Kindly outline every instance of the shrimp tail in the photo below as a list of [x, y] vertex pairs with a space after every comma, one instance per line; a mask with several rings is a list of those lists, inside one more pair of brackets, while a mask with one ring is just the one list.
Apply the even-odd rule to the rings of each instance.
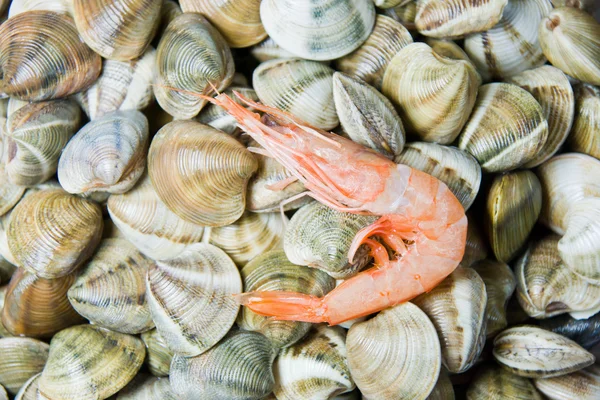
[[308, 322], [315, 323], [327, 322], [326, 313], [326, 307], [323, 303], [321, 298], [314, 296], [301, 293], [281, 291], [261, 291], [259, 292], [250, 292], [235, 295], [235, 299], [242, 305], [246, 306], [256, 313], [261, 315], [270, 316], [277, 320], [287, 320]]

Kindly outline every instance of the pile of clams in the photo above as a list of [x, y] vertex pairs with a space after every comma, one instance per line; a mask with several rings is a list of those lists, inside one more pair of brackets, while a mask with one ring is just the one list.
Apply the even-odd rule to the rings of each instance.
[[[246, 400], [555, 399], [600, 400], [600, 262], [600, 1], [576, 0], [0, 0], [0, 400]], [[375, 262], [366, 245], [349, 261], [350, 245], [359, 231], [373, 223], [378, 216], [343, 212], [303, 195], [311, 188], [245, 134], [234, 117], [207, 99], [223, 92], [259, 117], [258, 111], [234, 93], [293, 115], [311, 127], [337, 133], [395, 162], [427, 173], [446, 184], [468, 214], [466, 249], [460, 265], [429, 292], [379, 312], [334, 326], [266, 317], [240, 305], [236, 294], [255, 291], [287, 291], [322, 297]]]

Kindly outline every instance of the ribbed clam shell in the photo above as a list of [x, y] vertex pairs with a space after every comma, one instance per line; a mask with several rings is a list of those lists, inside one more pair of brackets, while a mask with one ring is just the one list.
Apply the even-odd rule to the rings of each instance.
[[416, 29], [422, 34], [427, 36], [440, 38], [459, 37], [473, 33], [487, 31], [499, 22], [502, 16], [504, 9], [508, 2], [508, 0], [432, 0], [420, 0], [417, 6], [417, 13], [415, 19]]
[[391, 159], [398, 155], [402, 152], [405, 141], [404, 128], [401, 120], [390, 101], [373, 87], [361, 80], [336, 71], [333, 77], [333, 89], [334, 101], [338, 116], [343, 129], [353, 141], [373, 149]]
[[281, 60], [273, 60], [262, 63], [254, 70], [252, 80], [253, 86], [261, 102], [290, 113], [305, 121], [309, 124], [318, 128], [329, 130], [337, 126], [339, 122], [333, 99], [333, 69], [319, 62], [297, 59], [285, 59]]
[[141, 56], [149, 45], [160, 22], [160, 13], [163, 1], [159, 0], [73, 0], [74, 18], [78, 30], [84, 41], [96, 52], [105, 58], [123, 61], [132, 60]]
[[538, 26], [542, 20], [553, 8], [549, 0], [510, 0], [504, 9], [501, 21], [488, 31], [471, 34], [465, 38], [464, 47], [466, 52], [477, 68], [484, 81], [506, 78], [532, 68], [542, 66], [546, 61], [538, 37]]
[[349, 54], [335, 61], [336, 68], [341, 71], [349, 75], [362, 80], [380, 90], [385, 70], [396, 53], [409, 44], [414, 41], [408, 31], [402, 24], [390, 17], [379, 14], [376, 18], [373, 30], [367, 39], [360, 47]]
[[566, 75], [557, 68], [547, 65], [538, 68], [526, 71], [507, 79], [507, 82], [515, 84], [531, 93], [541, 106], [542, 111], [548, 122], [548, 137], [545, 144], [534, 159], [525, 164], [526, 168], [536, 167], [547, 160], [558, 151], [567, 138], [573, 122], [574, 110], [574, 99], [573, 90]]
[[6, 138], [6, 145], [8, 149], [5, 168], [11, 183], [24, 186], [32, 186], [44, 182], [53, 176], [56, 172], [61, 152], [69, 140], [75, 133], [79, 126], [81, 112], [76, 103], [70, 100], [58, 100], [54, 101], [27, 104], [10, 114], [5, 132]]
[[394, 19], [399, 22], [404, 26], [410, 31], [416, 30], [415, 21], [417, 10], [417, 2], [410, 0], [409, 2], [402, 5], [400, 5], [384, 10], [384, 14]]
[[548, 135], [548, 124], [541, 107], [532, 95], [525, 90], [515, 85], [503, 83], [491, 83], [480, 87], [476, 103], [470, 118], [459, 138], [458, 147], [471, 153], [480, 163], [484, 172], [500, 172], [515, 169], [534, 160], [545, 145]]
[[424, 312], [411, 303], [404, 303], [382, 311], [373, 318], [353, 325], [348, 332], [346, 343], [349, 364], [353, 379], [365, 398], [373, 399], [398, 399], [402, 398], [425, 399], [433, 389], [437, 381], [441, 364], [440, 344], [433, 325]]
[[18, 203], [11, 214], [7, 235], [9, 248], [19, 265], [41, 277], [51, 279], [67, 275], [76, 269], [87, 259], [91, 256], [100, 240], [102, 232], [102, 214], [99, 206], [92, 202], [69, 194], [59, 189], [47, 189], [32, 194]]
[[433, 389], [431, 393], [427, 396], [427, 400], [455, 400], [455, 395], [453, 386], [446, 369], [442, 367], [436, 384]]
[[[241, 271], [244, 292], [261, 291], [288, 291], [304, 293], [322, 297], [335, 287], [335, 281], [322, 271], [313, 268], [292, 264], [282, 250], [275, 250], [261, 254], [248, 263]], [[237, 321], [240, 327], [247, 330], [260, 332], [270, 340], [275, 348], [287, 347], [301, 339], [310, 329], [311, 323], [291, 321], [280, 321], [257, 314], [247, 308], [243, 307]]]
[[466, 241], [465, 252], [461, 261], [461, 265], [467, 267], [478, 261], [485, 259], [488, 255], [488, 248], [485, 236], [480, 228], [479, 229], [478, 221], [474, 215], [470, 213], [467, 214], [468, 221], [467, 236]]
[[164, 377], [169, 375], [171, 361], [174, 354], [167, 346], [166, 342], [162, 338], [156, 329], [152, 329], [152, 330], [142, 333], [141, 338], [145, 342], [147, 354], [146, 361], [149, 370], [154, 376]]
[[112, 220], [124, 236], [145, 255], [156, 260], [160, 260], [174, 258], [187, 249], [190, 245], [200, 242], [204, 231], [204, 227], [184, 220], [168, 209], [158, 196], [147, 174], [142, 176], [134, 188], [125, 194], [117, 195], [111, 195], [107, 203], [110, 216]]
[[291, 58], [295, 57], [293, 54], [282, 48], [271, 38], [267, 37], [264, 41], [254, 46], [250, 49], [251, 55], [255, 58], [260, 62], [264, 62], [270, 60], [284, 58]]
[[434, 143], [420, 142], [413, 142], [406, 145], [403, 152], [399, 155], [395, 157], [394, 161], [399, 164], [403, 164], [427, 173], [444, 182], [458, 199], [466, 210], [470, 208], [475, 199], [479, 190], [482, 175], [481, 168], [475, 158], [468, 153], [457, 148], [439, 145]]
[[2, 74], [0, 81], [0, 90], [8, 95], [25, 100], [36, 101], [65, 97], [85, 89], [95, 81], [101, 71], [101, 58], [81, 41], [72, 17], [54, 12], [37, 10], [22, 13], [11, 18], [0, 26], [0, 67]]
[[164, 0], [161, 9], [160, 22], [158, 31], [155, 37], [160, 38], [171, 21], [175, 19], [179, 15], [183, 13], [183, 12], [177, 0]]
[[389, 8], [403, 5], [413, 0], [374, 0], [375, 5], [380, 8], [385, 9]]
[[20, 268], [15, 273], [7, 289], [4, 306], [2, 313], [2, 324], [12, 335], [34, 337], [51, 337], [55, 333], [67, 327], [79, 324], [85, 321], [73, 308], [67, 298], [67, 292], [76, 278], [74, 274], [55, 279], [46, 279], [40, 278]]
[[[10, 183], [8, 174], [5, 167], [5, 163], [0, 163], [0, 216], [4, 215], [12, 209], [16, 205], [23, 195], [25, 191], [24, 187]], [[1, 149], [1, 143], [0, 146]]]
[[203, 14], [221, 33], [231, 47], [235, 48], [246, 47], [256, 44], [262, 40], [267, 36], [260, 17], [260, 0], [241, 0], [236, 1], [222, 0], [181, 0], [181, 6], [184, 12], [194, 12]]
[[298, 210], [291, 219], [284, 237], [284, 248], [287, 256], [292, 263], [299, 265], [305, 265], [323, 270], [334, 278], [343, 279], [355, 274], [364, 267], [371, 259], [365, 246], [360, 248], [354, 258], [354, 263], [350, 264], [348, 260], [348, 253], [351, 244], [358, 231], [375, 221], [377, 217], [339, 212], [317, 202], [306, 205]]
[[58, 178], [61, 185], [67, 192], [76, 194], [94, 191], [103, 191], [111, 193], [125, 193], [133, 187], [144, 171], [146, 163], [146, 154], [149, 132], [147, 118], [140, 111], [118, 111], [106, 114], [88, 123], [69, 141], [61, 155], [58, 166]]
[[534, 386], [550, 399], [557, 400], [594, 400], [600, 398], [600, 365], [595, 364], [573, 373], [553, 378], [539, 379], [534, 379]]
[[[16, 395], [14, 400], [37, 400], [37, 393], [38, 391], [39, 379], [42, 373], [38, 373], [30, 378], [20, 389]], [[2, 399], [1, 394], [0, 399]]]
[[52, 399], [75, 400], [88, 400], [105, 399], [122, 389], [137, 373], [141, 366], [145, 356], [145, 349], [143, 343], [139, 338], [125, 334], [115, 332], [92, 325], [80, 325], [63, 330], [54, 336], [50, 344], [50, 354], [39, 381], [39, 390], [42, 395]]
[[552, 10], [539, 25], [539, 39], [544, 54], [552, 64], [574, 78], [595, 85], [600, 85], [600, 22], [596, 21], [591, 15], [580, 9], [569, 7], [562, 7]]
[[[221, 107], [213, 104], [209, 104], [203, 108], [196, 119], [197, 121], [223, 131], [234, 136], [238, 137], [239, 130], [237, 120]], [[223, 92], [229, 96], [237, 103], [247, 107], [248, 106], [233, 94], [234, 91], [241, 93], [245, 97], [257, 101], [259, 100], [254, 90], [246, 87], [232, 86]]]
[[157, 48], [157, 76], [155, 82], [154, 92], [158, 102], [163, 109], [176, 118], [185, 119], [195, 117], [206, 103], [206, 101], [190, 94], [172, 90], [167, 87], [203, 94], [208, 94], [213, 91], [212, 87], [221, 90], [228, 86], [232, 79], [234, 72], [233, 58], [230, 50], [220, 33], [200, 14], [192, 13], [183, 13], [174, 18], [163, 33]]
[[319, 325], [301, 341], [281, 351], [275, 361], [273, 368], [275, 380], [274, 394], [278, 400], [287, 400], [329, 398], [353, 390], [355, 386], [348, 366], [345, 340], [346, 336], [345, 330], [340, 327], [331, 327]]
[[540, 320], [540, 326], [545, 329], [555, 332], [575, 341], [583, 347], [587, 349], [593, 348], [596, 344], [600, 342], [600, 313], [597, 313], [585, 319], [576, 319], [568, 315], [564, 315]]
[[225, 251], [232, 259], [236, 264], [242, 266], [259, 255], [271, 250], [283, 248], [283, 238], [287, 218], [278, 213], [266, 213], [258, 214], [250, 212], [245, 212], [242, 217], [232, 224], [221, 227], [211, 229], [209, 238], [209, 242]]
[[397, 106], [408, 133], [412, 133], [425, 141], [446, 144], [453, 142], [468, 119], [477, 97], [477, 89], [480, 83], [480, 78], [472, 64], [466, 61], [446, 58], [438, 55], [426, 43], [414, 43], [406, 46], [395, 55], [385, 72], [382, 85], [382, 91]]
[[[0, 286], [0, 313], [2, 313], [4, 305], [5, 297], [6, 292], [8, 288], [8, 284], [4, 286]], [[7, 337], [13, 337], [13, 335], [7, 330], [6, 329], [3, 324], [1, 318], [0, 319], [0, 338]]]
[[494, 341], [493, 355], [502, 367], [520, 376], [526, 377], [545, 378], [564, 375], [586, 367], [594, 363], [595, 359], [593, 355], [571, 340], [553, 332], [534, 326], [526, 325], [507, 329], [498, 334]]
[[319, 0], [308, 2], [300, 2], [292, 0], [263, 0], [260, 5], [260, 16], [267, 33], [278, 45], [299, 57], [311, 60], [332, 60], [348, 54], [360, 46], [369, 36], [375, 22], [375, 8], [372, 1], [343, 0]]
[[543, 398], [537, 391], [529, 379], [518, 376], [495, 365], [490, 365], [485, 366], [478, 371], [468, 388], [466, 395], [467, 400], [494, 399], [501, 400], [542, 400]]
[[[8, 239], [7, 235], [10, 218], [12, 214], [12, 210], [0, 217], [0, 253], [1, 257], [11, 264], [16, 266], [17, 262], [8, 245]], [[28, 192], [26, 190], [25, 195], [26, 196]]]
[[459, 60], [463, 60], [471, 62], [468, 56], [461, 47], [451, 40], [445, 39], [438, 39], [429, 37], [425, 38], [425, 42], [431, 47], [434, 52], [441, 56], [448, 58]]
[[152, 83], [156, 66], [156, 50], [149, 48], [140, 59], [129, 61], [104, 60], [101, 75], [93, 85], [83, 92], [76, 94], [75, 98], [87, 114], [89, 118], [93, 120], [113, 111], [122, 110], [141, 110], [148, 106], [153, 99]]
[[473, 365], [482, 351], [486, 336], [486, 316], [485, 316], [487, 297], [485, 284], [474, 269], [466, 268], [458, 268], [438, 285], [428, 293], [418, 296], [412, 302], [425, 312], [434, 325], [441, 344], [442, 363], [451, 373], [460, 373], [465, 371]]
[[171, 389], [168, 378], [160, 378], [139, 374], [122, 390], [121, 390], [115, 400], [178, 400], [177, 398]]
[[486, 228], [491, 248], [497, 260], [505, 262], [510, 262], [523, 249], [540, 213], [542, 205], [542, 190], [540, 182], [533, 172], [525, 170], [497, 176], [492, 183], [487, 199], [486, 216]]
[[587, 154], [600, 160], [600, 139], [597, 134], [600, 129], [600, 89], [594, 86], [586, 84], [583, 84], [576, 87], [575, 92], [576, 103], [575, 104], [575, 117], [572, 131], [569, 137], [569, 145], [574, 151]]
[[243, 145], [226, 133], [194, 121], [175, 121], [164, 126], [153, 138], [148, 155], [148, 171], [157, 194], [170, 210], [185, 220], [197, 224], [211, 226], [222, 226], [230, 224], [240, 218], [244, 211], [246, 200], [246, 189], [248, 181], [258, 167], [256, 159]]
[[35, 339], [20, 337], [4, 338], [0, 339], [0, 354], [3, 354], [0, 358], [0, 385], [4, 386], [9, 393], [16, 394], [21, 387], [28, 379], [42, 371], [48, 357], [49, 348], [48, 344]]
[[41, 10], [52, 11], [66, 14], [72, 17], [73, 13], [73, 0], [12, 0], [10, 3], [10, 8], [8, 14], [9, 18], [21, 13], [34, 10]]
[[238, 269], [225, 252], [209, 244], [200, 243], [171, 260], [158, 262], [149, 268], [146, 281], [148, 301], [154, 322], [159, 333], [171, 351], [187, 357], [195, 356], [206, 351], [216, 344], [229, 331], [235, 320], [240, 306], [231, 295], [242, 292], [242, 285]]
[[220, 342], [214, 347], [203, 354], [192, 358], [187, 358], [180, 355], [175, 355], [171, 366], [170, 380], [172, 388], [180, 400], [213, 399], [250, 400], [258, 400], [268, 395], [273, 390], [274, 380], [271, 368], [273, 356], [273, 350], [268, 340], [262, 334], [234, 329]]

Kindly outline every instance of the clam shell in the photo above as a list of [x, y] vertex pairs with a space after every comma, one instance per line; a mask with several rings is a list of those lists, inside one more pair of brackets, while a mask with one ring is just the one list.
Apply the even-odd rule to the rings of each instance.
[[360, 46], [369, 36], [375, 22], [375, 8], [372, 1], [341, 0], [319, 0], [308, 3], [291, 0], [263, 0], [260, 5], [260, 16], [267, 34], [280, 46], [298, 57], [311, 60], [332, 60], [348, 54]]
[[384, 14], [390, 17], [399, 22], [409, 30], [412, 31], [416, 30], [415, 21], [417, 10], [417, 2], [411, 0], [407, 3], [390, 8], [384, 10]]
[[468, 224], [466, 241], [465, 252], [461, 261], [461, 265], [467, 267], [478, 261], [485, 259], [488, 255], [487, 242], [484, 235], [479, 227], [476, 217], [472, 214], [468, 212], [467, 216], [468, 220]]
[[382, 92], [397, 106], [408, 133], [418, 136], [420, 140], [445, 144], [453, 142], [468, 119], [477, 97], [477, 89], [480, 83], [480, 78], [472, 64], [466, 61], [446, 58], [438, 55], [426, 43], [414, 43], [406, 46], [395, 55], [385, 72], [382, 85]]
[[436, 384], [432, 391], [427, 398], [427, 400], [455, 400], [455, 395], [453, 386], [446, 369], [442, 367]]
[[[39, 380], [41, 373], [38, 373], [30, 378], [20, 389], [16, 395], [14, 400], [37, 400], [37, 394], [38, 390]], [[2, 399], [1, 395], [0, 399]]]
[[375, 5], [379, 8], [386, 9], [388, 8], [400, 6], [412, 1], [413, 0], [374, 0]]
[[[23, 195], [25, 191], [24, 187], [10, 183], [4, 160], [0, 156], [0, 216], [4, 215], [7, 213], [16, 205]], [[0, 135], [0, 155], [4, 154], [3, 148], [8, 145], [3, 135]], [[0, 118], [0, 124], [6, 123], [6, 119], [1, 117]], [[0, 272], [0, 283], [3, 280]]]
[[286, 400], [328, 398], [353, 390], [355, 386], [348, 366], [345, 340], [346, 336], [345, 330], [340, 327], [331, 327], [318, 325], [305, 339], [281, 351], [275, 361], [273, 368], [275, 380], [274, 394], [278, 400]]
[[544, 147], [548, 134], [548, 124], [541, 107], [532, 95], [525, 90], [515, 85], [503, 83], [492, 83], [480, 87], [475, 106], [470, 118], [459, 138], [458, 147], [472, 154], [480, 163], [484, 172], [500, 172], [514, 169], [530, 162], [538, 156], [540, 150]]
[[125, 334], [115, 332], [91, 325], [80, 325], [63, 330], [54, 336], [50, 344], [50, 351], [47, 362], [39, 380], [39, 390], [42, 395], [52, 399], [75, 400], [87, 400], [104, 399], [119, 391], [136, 375], [141, 366], [145, 356], [145, 349], [143, 343], [139, 338]]
[[242, 286], [238, 269], [225, 252], [209, 244], [199, 243], [174, 259], [158, 262], [149, 268], [146, 281], [148, 301], [153, 320], [159, 333], [171, 351], [187, 357], [199, 355], [214, 346], [229, 330], [234, 323], [239, 310], [239, 305], [231, 295], [241, 292]]
[[437, 381], [441, 364], [441, 355], [439, 341], [432, 323], [418, 307], [410, 303], [404, 303], [382, 311], [373, 318], [353, 325], [349, 330], [346, 342], [350, 370], [356, 384], [364, 396], [370, 399], [396, 399], [400, 398], [425, 399], [433, 389]]
[[538, 327], [526, 325], [507, 329], [498, 334], [494, 340], [493, 355], [503, 368], [523, 377], [546, 378], [563, 375], [582, 369], [594, 363], [595, 359], [593, 355], [582, 348], [576, 343], [556, 333], [542, 329]]
[[177, 400], [177, 398], [171, 389], [169, 380], [166, 378], [159, 378], [146, 375], [138, 374], [124, 389], [120, 391], [116, 399], [117, 400]]
[[196, 116], [206, 103], [206, 101], [188, 93], [178, 92], [169, 88], [173, 88], [205, 95], [211, 93], [214, 87], [219, 91], [227, 87], [233, 78], [234, 70], [233, 58], [230, 50], [220, 33], [200, 14], [192, 13], [183, 13], [174, 18], [163, 33], [157, 48], [157, 69], [154, 90], [157, 101], [163, 109], [173, 116], [180, 119], [187, 119]]
[[[335, 287], [335, 281], [322, 271], [293, 264], [288, 260], [285, 253], [281, 250], [275, 250], [261, 254], [248, 263], [241, 271], [241, 275], [245, 292], [262, 291], [289, 291], [310, 294], [321, 298]], [[240, 327], [246, 330], [259, 332], [270, 340], [274, 348], [287, 347], [301, 339], [310, 329], [311, 323], [291, 321], [280, 321], [259, 315], [244, 306], [239, 316], [237, 322]]]
[[292, 114], [311, 125], [326, 130], [330, 130], [337, 126], [339, 122], [333, 99], [333, 69], [319, 62], [297, 59], [284, 59], [282, 60], [273, 60], [262, 63], [254, 70], [252, 80], [253, 86], [261, 102]]
[[271, 366], [273, 358], [273, 350], [268, 340], [262, 334], [234, 329], [220, 342], [216, 346], [197, 357], [187, 358], [176, 354], [171, 365], [170, 381], [173, 390], [181, 400], [209, 399], [252, 400], [258, 400], [268, 395], [273, 390], [274, 380]]
[[557, 317], [540, 320], [540, 326], [545, 329], [555, 332], [575, 341], [583, 347], [587, 349], [593, 348], [596, 344], [600, 342], [600, 313], [597, 313], [585, 319], [576, 319], [568, 315], [562, 315]]
[[4, 284], [8, 282], [11, 278], [17, 267], [5, 259], [1, 256], [0, 257], [0, 284]]
[[482, 175], [481, 168], [475, 158], [468, 153], [457, 148], [439, 145], [434, 143], [420, 142], [413, 142], [406, 145], [403, 152], [399, 155], [395, 157], [394, 161], [399, 164], [403, 164], [427, 173], [435, 177], [445, 183], [461, 203], [466, 211], [472, 205], [479, 190]]
[[594, 86], [586, 84], [583, 84], [576, 87], [575, 94], [576, 99], [575, 108], [575, 117], [572, 131], [569, 137], [569, 145], [574, 151], [587, 154], [600, 160], [600, 141], [596, 132], [600, 131], [600, 89]]
[[142, 333], [141, 338], [145, 342], [147, 352], [146, 363], [150, 372], [155, 376], [164, 377], [169, 375], [170, 366], [174, 353], [168, 348], [166, 343], [162, 338], [156, 329], [152, 329], [152, 330]]
[[158, 38], [162, 37], [163, 33], [172, 20], [174, 19], [183, 12], [179, 4], [176, 0], [164, 0], [161, 9], [160, 22], [158, 31], [155, 36]]
[[434, 52], [441, 56], [448, 58], [459, 60], [463, 60], [471, 62], [468, 56], [461, 47], [451, 40], [441, 39], [437, 39], [429, 37], [425, 38], [425, 42], [431, 47]]
[[14, 209], [11, 215], [7, 233], [9, 248], [19, 265], [41, 277], [48, 279], [52, 279], [67, 275], [76, 269], [86, 260], [90, 257], [101, 239], [102, 231], [102, 214], [99, 206], [92, 202], [69, 194], [59, 189], [47, 189], [32, 194], [23, 199]]
[[547, 65], [535, 69], [529, 70], [508, 78], [507, 82], [517, 85], [531, 93], [541, 106], [542, 111], [548, 122], [548, 136], [545, 144], [534, 159], [524, 165], [528, 168], [535, 167], [548, 160], [564, 143], [570, 131], [574, 115], [574, 99], [573, 90], [566, 75], [558, 69]]
[[101, 68], [101, 57], [95, 53], [81, 41], [72, 18], [64, 14], [48, 11], [35, 10], [22, 13], [11, 18], [0, 26], [0, 67], [2, 71], [2, 79], [0, 79], [0, 90], [6, 94], [23, 100], [38, 101], [64, 97], [78, 92], [90, 86], [99, 76]]
[[16, 394], [21, 387], [33, 376], [41, 372], [48, 357], [49, 348], [48, 344], [35, 339], [20, 337], [4, 338], [0, 339], [0, 353], [2, 356], [0, 359], [0, 385], [4, 386], [10, 394]]
[[54, 12], [67, 14], [72, 17], [73, 15], [73, 0], [12, 0], [10, 3], [10, 8], [8, 14], [9, 18], [27, 11], [38, 10], [54, 11]]
[[251, 55], [255, 58], [260, 62], [265, 62], [265, 61], [283, 58], [294, 58], [294, 55], [286, 50], [277, 45], [273, 39], [268, 36], [264, 41], [254, 46], [250, 49]]
[[600, 398], [600, 365], [595, 364], [586, 368], [567, 375], [552, 378], [540, 379], [535, 379], [534, 383], [535, 387], [550, 399], [563, 400], [592, 400]]
[[478, 371], [468, 388], [466, 394], [467, 400], [493, 399], [514, 400], [542, 400], [543, 398], [537, 391], [530, 380], [516, 375], [503, 369], [496, 365], [488, 365]]
[[[2, 311], [4, 306], [5, 296], [8, 286], [8, 285], [4, 286], [0, 286], [0, 314]], [[0, 319], [0, 338], [7, 337], [12, 337], [13, 335], [3, 326], [1, 318]]]
[[409, 44], [414, 41], [407, 29], [399, 22], [390, 17], [379, 14], [376, 18], [373, 30], [367, 39], [360, 47], [349, 54], [335, 61], [335, 65], [338, 70], [351, 76], [362, 80], [380, 90], [385, 70], [396, 53]]
[[[221, 107], [214, 104], [209, 104], [202, 109], [196, 119], [197, 121], [223, 131], [238, 138], [239, 136], [239, 130], [237, 120]], [[259, 100], [254, 90], [246, 87], [239, 87], [233, 86], [224, 91], [224, 93], [231, 97], [235, 102], [244, 106], [247, 107], [238, 97], [234, 95], [234, 91], [241, 93], [245, 97], [257, 101]]]

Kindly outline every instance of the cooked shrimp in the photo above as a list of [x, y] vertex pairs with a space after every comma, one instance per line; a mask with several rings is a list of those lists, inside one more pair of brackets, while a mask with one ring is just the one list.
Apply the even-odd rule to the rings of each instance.
[[[225, 94], [206, 99], [224, 108], [235, 118], [242, 129], [264, 147], [265, 151], [286, 167], [308, 190], [307, 195], [339, 211], [382, 216], [376, 222], [358, 232], [352, 243], [349, 255], [350, 262], [361, 244], [368, 245], [376, 265], [347, 280], [322, 298], [300, 293], [272, 291], [245, 293], [237, 296], [240, 302], [255, 312], [281, 320], [305, 321], [315, 323], [326, 322], [332, 325], [373, 313], [413, 298], [432, 289], [457, 267], [463, 256], [466, 241], [467, 221], [463, 207], [444, 183], [429, 175], [404, 165], [396, 164], [374, 151], [340, 136], [310, 127], [295, 117], [277, 109], [254, 102], [236, 93], [238, 98], [255, 109], [266, 113], [262, 117], [238, 104]], [[396, 253], [390, 258], [387, 248], [372, 236], [378, 237]]]

